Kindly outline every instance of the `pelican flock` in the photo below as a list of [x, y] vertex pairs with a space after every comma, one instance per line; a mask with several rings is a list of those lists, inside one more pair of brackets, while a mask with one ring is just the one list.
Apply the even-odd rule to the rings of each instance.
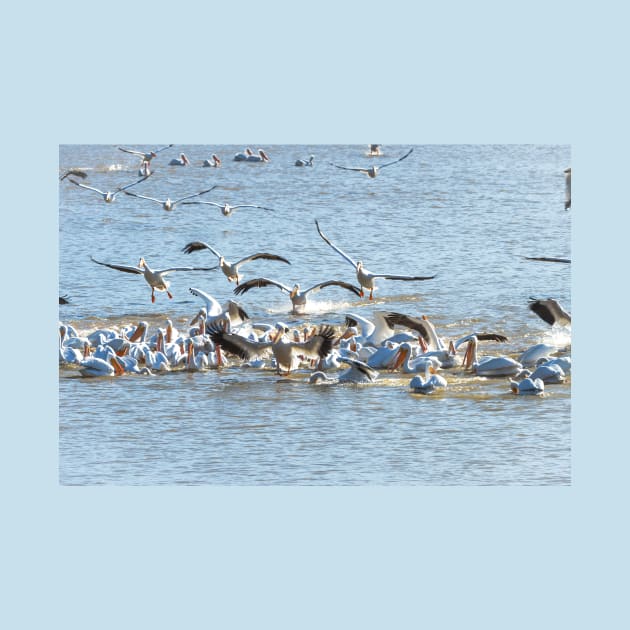
[[[387, 250], [385, 257], [395, 273], [373, 273], [365, 268], [362, 261], [354, 259], [326, 236], [315, 218], [316, 229], [302, 247], [323, 250], [319, 238], [352, 267], [356, 284], [340, 278], [307, 284], [305, 289], [293, 278], [287, 283], [260, 276], [244, 281], [241, 267], [260, 260], [292, 264], [286, 256], [259, 250], [232, 263], [221, 252], [223, 245], [216, 246], [220, 232], [213, 234], [211, 243], [190, 240], [181, 251], [186, 254], [208, 250], [218, 261], [211, 267], [177, 266], [153, 269], [142, 256], [137, 265], [114, 264], [89, 257], [93, 263], [118, 271], [142, 276], [151, 289], [151, 304], [156, 302], [156, 290], [173, 299], [167, 276], [171, 273], [221, 270], [238, 298], [252, 298], [252, 290], [272, 286], [289, 296], [291, 316], [308, 314], [313, 320], [318, 310], [309, 314], [310, 297], [328, 288], [340, 288], [351, 302], [350, 311], [326, 316], [326, 321], [291, 326], [279, 321], [274, 324], [253, 321], [242, 304], [231, 299], [221, 303], [206, 288], [190, 287], [188, 292], [201, 302], [182, 331], [176, 329], [171, 319], [151, 332], [145, 320], [114, 330], [97, 330], [85, 335], [66, 322], [59, 325], [59, 365], [84, 377], [112, 377], [209, 371], [241, 366], [251, 369], [271, 370], [294, 379], [306, 375], [304, 383], [373, 386], [390, 380], [401, 383], [401, 393], [446, 396], [465, 383], [501, 382], [505, 393], [543, 397], [570, 381], [571, 361], [566, 349], [547, 342], [542, 333], [540, 343], [524, 344], [508, 353], [497, 350], [509, 340], [502, 332], [474, 332], [450, 339], [439, 333], [436, 325], [420, 312], [406, 313], [385, 309], [368, 312], [360, 308], [369, 304], [360, 298], [374, 299], [377, 279], [411, 283], [437, 279], [437, 275], [402, 275], [410, 258], [396, 255], [396, 249]], [[173, 200], [154, 197], [128, 190], [150, 177], [156, 182], [160, 174], [151, 174], [149, 164], [162, 152], [175, 146], [171, 144], [147, 151], [118, 147], [120, 151], [139, 157], [141, 178], [108, 192], [72, 179], [88, 177], [83, 169], [67, 169], [58, 180], [68, 180], [72, 185], [98, 193], [109, 204], [120, 192], [135, 199], [151, 201], [170, 211], [177, 205], [211, 205], [227, 217], [240, 207], [274, 211], [271, 207], [249, 204], [233, 205], [198, 199], [218, 186], [211, 187]], [[531, 298], [522, 305], [554, 329], [570, 329], [571, 316], [555, 298]], [[379, 166], [348, 167], [329, 162], [334, 168], [362, 172], [375, 179], [380, 169], [405, 161], [415, 149], [411, 148], [400, 157]], [[234, 161], [270, 162], [266, 151], [247, 148], [234, 156]], [[221, 159], [215, 154], [200, 165], [215, 168], [221, 166]], [[528, 260], [569, 263], [569, 258], [526, 257]], [[187, 156], [180, 152], [180, 158], [171, 160], [170, 165], [192, 166]], [[369, 158], [382, 156], [381, 145], [369, 145]], [[273, 217], [263, 229], [278, 230], [282, 223]], [[313, 154], [307, 160], [297, 159], [294, 166], [313, 166]], [[568, 203], [570, 208], [570, 169], [566, 169]], [[488, 354], [479, 354], [479, 343], [489, 344]], [[59, 295], [59, 306], [71, 304], [69, 297]], [[229, 169], [229, 165], [215, 174], [222, 177]], [[327, 266], [325, 254], [321, 253], [321, 267]], [[261, 234], [253, 231], [252, 242]]]

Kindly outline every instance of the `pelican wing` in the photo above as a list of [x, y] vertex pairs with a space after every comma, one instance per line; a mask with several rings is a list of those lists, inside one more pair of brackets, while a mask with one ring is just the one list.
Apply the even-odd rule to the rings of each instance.
[[347, 167], [339, 165], [332, 163], [329, 162], [328, 164], [337, 168], [345, 170], [363, 172], [365, 172], [369, 169], [357, 167]]
[[147, 175], [139, 179], [138, 180], [127, 185], [116, 189], [116, 193], [123, 191], [144, 181], [149, 178], [152, 175], [150, 174]]
[[271, 208], [257, 205], [247, 204], [240, 204], [242, 205], [231, 206], [232, 209], [243, 208], [256, 208], [271, 211], [275, 211]]
[[318, 333], [305, 342], [290, 344], [294, 347], [299, 349], [299, 353], [309, 358], [325, 358], [332, 350], [335, 333], [333, 326], [323, 326]]
[[388, 325], [392, 328], [397, 325], [411, 329], [421, 334], [424, 340], [429, 344], [432, 339], [425, 320], [404, 314], [395, 312], [389, 312], [384, 315], [384, 318]]
[[529, 308], [542, 319], [549, 324], [552, 325], [556, 323], [563, 325], [571, 323], [571, 315], [563, 309], [557, 301], [551, 298], [544, 300], [538, 300], [531, 298]]
[[174, 144], [170, 144], [153, 150], [153, 153], [157, 153], [156, 154], [166, 149], [170, 148], [174, 146]]
[[356, 268], [358, 263], [349, 256], [339, 248], [335, 245], [324, 235], [319, 226], [317, 219], [314, 220], [316, 224], [318, 232], [322, 239], [346, 260]]
[[137, 155], [144, 157], [145, 153], [140, 151], [130, 149], [122, 147], [118, 147], [118, 149], [122, 151], [130, 154]]
[[436, 277], [435, 275], [431, 276], [406, 276], [402, 275], [380, 274], [371, 274], [373, 277], [393, 280], [412, 281], [417, 281], [428, 280], [432, 279]]
[[202, 204], [211, 205], [215, 206], [219, 208], [225, 207], [221, 204], [214, 202], [203, 200], [197, 200], [199, 201], [185, 202], [181, 205], [189, 205]]
[[133, 266], [129, 266], [110, 264], [102, 262], [95, 260], [92, 256], [90, 258], [94, 263], [108, 267], [117, 270], [129, 273], [139, 274], [143, 274], [144, 270], [138, 267]]
[[154, 201], [155, 202], [162, 204], [164, 203], [164, 200], [162, 200], [155, 198], [143, 195], [133, 192], [129, 192], [125, 189], [124, 194], [135, 197]]
[[315, 285], [304, 291], [305, 294], [311, 292], [315, 293], [326, 287], [331, 286], [337, 286], [349, 290], [359, 297], [361, 294], [361, 289], [349, 283], [341, 281], [329, 280]]
[[502, 343], [509, 341], [507, 337], [503, 335], [495, 333], [474, 333], [479, 341], [494, 341]]
[[259, 259], [271, 260], [275, 260], [283, 262], [287, 264], [291, 264], [288, 260], [281, 256], [269, 253], [261, 252], [263, 253], [258, 253], [239, 260], [236, 264], [237, 267], [248, 262]]
[[391, 162], [386, 163], [379, 166], [379, 170], [385, 167], [399, 162], [403, 160], [409, 156], [413, 151], [412, 147], [407, 153], [395, 160]]
[[70, 178], [69, 181], [75, 185], [86, 189], [94, 191], [100, 194], [105, 194], [104, 191], [98, 189], [78, 182]]
[[196, 241], [194, 242], [190, 242], [181, 250], [186, 253], [189, 254], [195, 251], [199, 251], [205, 249], [210, 250], [217, 258], [221, 258], [221, 254], [205, 242]]
[[210, 337], [215, 345], [219, 346], [224, 350], [233, 354], [244, 360], [250, 360], [254, 358], [263, 356], [268, 354], [272, 347], [272, 342], [255, 342], [234, 333], [228, 333], [215, 325], [211, 325], [207, 330]]
[[65, 304], [70, 304], [71, 302], [70, 298], [66, 295], [64, 296], [59, 296], [59, 303], [60, 305]]
[[552, 262], [567, 263], [571, 263], [571, 259], [564, 258], [550, 257], [525, 257], [526, 260], [541, 261]]
[[84, 171], [77, 169], [71, 169], [67, 171], [59, 178], [59, 181], [61, 181], [67, 177], [71, 175], [79, 177], [83, 179], [87, 178], [89, 176]]
[[362, 361], [347, 357], [339, 357], [339, 361], [345, 363], [349, 365], [363, 374], [372, 382], [376, 380], [379, 376], [379, 372], [368, 365]]
[[155, 273], [162, 275], [165, 275], [172, 272], [177, 271], [206, 271], [215, 270], [217, 266], [209, 268], [205, 267], [201, 268], [197, 267], [179, 267], [163, 269], [159, 270], [155, 270]]
[[291, 288], [279, 282], [265, 278], [256, 278], [240, 284], [232, 291], [237, 295], [241, 295], [253, 288], [259, 288], [272, 285], [278, 287], [283, 291], [290, 294], [292, 290]]
[[200, 298], [205, 302], [206, 309], [209, 316], [215, 316], [220, 315], [223, 310], [220, 304], [214, 297], [207, 293], [199, 289], [190, 287], [189, 290], [191, 294]]
[[185, 197], [176, 200], [172, 203], [178, 203], [184, 200], [199, 196], [207, 193], [216, 188], [216, 184], [210, 188], [194, 194], [189, 195]]

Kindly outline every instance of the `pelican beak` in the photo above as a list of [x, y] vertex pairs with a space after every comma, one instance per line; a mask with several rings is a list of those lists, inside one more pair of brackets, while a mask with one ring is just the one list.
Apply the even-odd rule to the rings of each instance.
[[407, 348], [401, 348], [398, 352], [395, 360], [393, 364], [391, 370], [398, 370], [405, 360], [408, 354]]
[[428, 348], [428, 346], [423, 337], [421, 336], [423, 335], [419, 335], [419, 343], [422, 353], [423, 353], [427, 352]]
[[432, 374], [436, 374], [437, 372], [434, 366], [432, 364], [429, 369], [429, 372]]
[[471, 366], [472, 362], [472, 342], [469, 341], [466, 349], [462, 363], [462, 366], [468, 368]]
[[124, 369], [121, 364], [117, 357], [111, 357], [110, 359], [110, 363], [114, 369], [115, 370], [115, 374], [116, 376], [120, 376], [124, 374]]
[[452, 340], [449, 343], [449, 354], [454, 355], [456, 354], [456, 349]]

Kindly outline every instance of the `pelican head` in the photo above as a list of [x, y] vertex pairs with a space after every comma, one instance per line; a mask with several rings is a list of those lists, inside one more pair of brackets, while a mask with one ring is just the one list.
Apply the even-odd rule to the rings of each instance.
[[228, 204], [226, 203], [221, 209], [223, 215], [225, 216], [229, 216], [232, 212], [232, 207]]
[[293, 287], [290, 294], [290, 298], [293, 298], [297, 296], [300, 290], [300, 286], [297, 282]]
[[263, 149], [259, 149], [258, 152], [261, 158], [265, 161], [269, 161], [269, 158]]
[[144, 258], [142, 257], [141, 257], [138, 264], [138, 267], [143, 268], [147, 268], [146, 262]]
[[189, 165], [190, 163], [189, 159], [187, 157], [184, 153], [180, 153], [180, 158], [183, 164], [185, 165]]
[[152, 151], [148, 154], [152, 157], [150, 158], [154, 158], [157, 157], [157, 153], [153, 151]]
[[362, 261], [357, 261], [356, 268], [357, 272], [358, 271], [363, 268], [363, 265]]

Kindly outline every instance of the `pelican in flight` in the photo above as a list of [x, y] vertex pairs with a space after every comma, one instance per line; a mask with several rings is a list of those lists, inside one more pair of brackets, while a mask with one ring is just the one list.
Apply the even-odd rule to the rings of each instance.
[[553, 326], [554, 324], [565, 325], [571, 324], [571, 315], [563, 309], [561, 305], [554, 299], [550, 298], [544, 300], [540, 299], [530, 298], [529, 309], [537, 315], [547, 323]]
[[174, 158], [169, 162], [170, 167], [171, 166], [186, 166], [190, 165], [190, 161], [184, 153], [180, 153], [180, 159]]
[[276, 324], [277, 332], [270, 341], [256, 342], [242, 336], [232, 333], [228, 333], [216, 326], [211, 326], [208, 333], [214, 344], [246, 361], [265, 356], [272, 352], [276, 361], [278, 373], [282, 373], [283, 368], [287, 374], [298, 366], [301, 357], [316, 359], [323, 359], [331, 352], [335, 335], [334, 330], [331, 326], [322, 326], [319, 331], [304, 342], [286, 341], [284, 334], [287, 330], [284, 325]]
[[382, 278], [391, 280], [414, 281], [420, 281], [433, 279], [436, 275], [430, 276], [411, 276], [388, 274], [376, 274], [369, 271], [363, 267], [362, 261], [355, 261], [338, 247], [331, 242], [322, 232], [316, 219], [315, 221], [320, 237], [355, 268], [358, 281], [361, 287], [361, 292], [360, 296], [364, 297], [363, 288], [370, 290], [369, 300], [373, 300], [373, 292], [375, 288], [375, 279]]
[[214, 206], [220, 209], [222, 214], [225, 216], [230, 216], [235, 209], [242, 208], [256, 208], [270, 211], [274, 211], [272, 208], [249, 204], [242, 204], [233, 206], [227, 203], [221, 204], [209, 201], [196, 201], [194, 202], [186, 202], [182, 205], [206, 204]]
[[362, 293], [359, 288], [349, 283], [332, 280], [319, 283], [305, 290], [301, 290], [300, 286], [297, 282], [292, 288], [279, 282], [265, 278], [256, 278], [243, 283], [236, 287], [233, 292], [237, 295], [241, 295], [253, 288], [258, 288], [272, 285], [278, 287], [284, 292], [288, 294], [292, 302], [292, 312], [295, 314], [302, 314], [305, 310], [309, 293], [315, 293], [328, 286], [338, 286], [350, 291], [358, 296]]
[[224, 256], [208, 244], [204, 242], [196, 241], [187, 244], [182, 251], [188, 254], [200, 250], [207, 249], [213, 253], [219, 260], [219, 266], [227, 278], [229, 282], [235, 282], [238, 286], [242, 278], [239, 272], [239, 267], [248, 262], [259, 259], [271, 260], [275, 260], [290, 264], [288, 260], [281, 256], [264, 252], [251, 255], [242, 259], [235, 263], [231, 263], [224, 258]]
[[149, 162], [160, 152], [173, 146], [173, 143], [165, 146], [158, 148], [148, 152], [139, 151], [126, 148], [122, 147], [117, 147], [121, 151], [141, 157], [142, 162]]
[[217, 167], [217, 168], [221, 166], [221, 161], [219, 157], [215, 154], [212, 154], [211, 159], [205, 159], [202, 164], [203, 167]]
[[569, 167], [564, 170], [565, 178], [565, 197], [564, 210], [571, 208], [571, 167]]
[[155, 301], [155, 290], [161, 291], [165, 291], [170, 299], [174, 298], [168, 289], [170, 283], [163, 277], [174, 271], [208, 271], [212, 268], [184, 267], [177, 267], [158, 270], [151, 269], [147, 264], [144, 258], [140, 258], [138, 266], [130, 266], [110, 264], [98, 261], [91, 257], [91, 260], [96, 263], [113, 269], [129, 273], [143, 275], [146, 281], [152, 289], [151, 300], [153, 304]]
[[125, 192], [125, 194], [133, 194], [127, 192], [126, 193], [127, 189], [140, 183], [146, 180], [150, 175], [146, 175], [134, 182], [125, 186], [120, 187], [113, 191], [103, 191], [93, 187], [82, 184], [70, 178], [69, 181], [75, 185], [86, 189], [94, 191], [100, 194], [105, 202], [110, 203], [114, 201], [117, 195], [121, 192]]
[[371, 166], [366, 168], [358, 167], [347, 167], [338, 165], [333, 163], [329, 163], [329, 164], [338, 168], [346, 170], [362, 172], [366, 174], [371, 178], [375, 178], [380, 170], [385, 167], [399, 162], [403, 160], [409, 156], [413, 151], [412, 147], [407, 153], [395, 160], [391, 162], [386, 163], [379, 166]]
[[216, 185], [209, 188], [209, 189], [174, 200], [167, 198], [163, 200], [131, 192], [125, 191], [125, 194], [139, 198], [150, 200], [158, 203], [162, 206], [164, 210], [169, 211], [174, 209], [175, 205], [187, 199], [193, 198], [207, 193], [216, 188]]
[[302, 167], [303, 166], [313, 166], [314, 155], [310, 155], [308, 160], [299, 159], [293, 164], [296, 166]]

